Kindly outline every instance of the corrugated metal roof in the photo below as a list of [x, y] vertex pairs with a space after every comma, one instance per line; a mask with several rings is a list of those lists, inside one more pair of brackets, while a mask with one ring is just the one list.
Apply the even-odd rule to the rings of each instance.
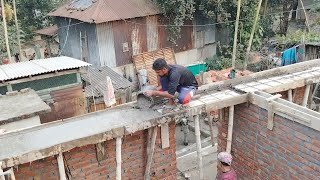
[[0, 68], [0, 81], [4, 81], [9, 80], [26, 77], [42, 74], [58, 71], [72, 69], [77, 69], [83, 67], [85, 67], [91, 65], [87, 63], [76, 59], [64, 56], [60, 57], [56, 57], [52, 58], [35, 60], [17, 63], [11, 64], [1, 65]]
[[150, 0], [77, 0], [68, 3], [60, 7], [56, 10], [48, 14], [50, 16], [64, 17], [76, 19], [84, 22], [95, 23], [97, 24], [106, 22], [132, 18], [141, 17], [159, 14], [161, 12], [154, 3]]
[[101, 90], [105, 89], [106, 85], [106, 76], [110, 77], [111, 80], [115, 91], [122, 89], [125, 89], [132, 86], [132, 83], [120, 75], [110, 68], [108, 67], [103, 67], [99, 69], [90, 68], [87, 71], [87, 73], [82, 75], [82, 79], [91, 85], [85, 87], [85, 91], [86, 97], [91, 97], [93, 96], [98, 97], [102, 96], [102, 94]]
[[55, 36], [53, 35], [57, 34], [58, 30], [58, 26], [57, 25], [53, 25], [53, 26], [48, 27], [35, 31], [35, 33], [36, 33], [49, 36]]

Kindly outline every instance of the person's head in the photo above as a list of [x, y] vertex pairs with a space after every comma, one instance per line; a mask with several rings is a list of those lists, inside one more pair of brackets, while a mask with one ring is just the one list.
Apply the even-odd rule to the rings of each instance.
[[225, 152], [221, 152], [219, 153], [217, 158], [220, 163], [220, 164], [222, 167], [223, 168], [230, 168], [232, 160], [232, 155], [229, 153]]
[[152, 67], [153, 69], [157, 74], [157, 75], [162, 76], [164, 76], [168, 74], [169, 68], [167, 63], [164, 59], [160, 58], [158, 60], [157, 58], [154, 62]]

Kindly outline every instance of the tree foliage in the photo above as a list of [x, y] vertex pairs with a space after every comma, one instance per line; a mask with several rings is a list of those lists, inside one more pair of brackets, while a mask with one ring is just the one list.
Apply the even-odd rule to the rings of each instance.
[[48, 13], [66, 1], [64, 0], [16, 0], [17, 8], [17, 13], [18, 19], [21, 24], [21, 28], [26, 34], [26, 40], [30, 40], [34, 34], [34, 31], [48, 26], [54, 24], [53, 18], [47, 16]]

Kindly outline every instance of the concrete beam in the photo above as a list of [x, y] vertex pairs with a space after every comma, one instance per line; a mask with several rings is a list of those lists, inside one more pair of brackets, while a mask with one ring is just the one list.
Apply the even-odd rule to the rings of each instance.
[[[173, 121], [175, 117], [187, 112], [184, 110], [167, 114], [164, 115], [152, 110], [142, 110], [133, 108], [135, 104], [131, 103], [125, 105], [93, 113], [88, 114], [34, 127], [14, 132], [3, 134], [0, 135], [1, 152], [0, 153], [0, 161], [3, 161], [2, 168], [11, 167], [17, 165], [34, 161], [40, 159], [59, 154], [61, 152], [65, 152], [77, 147], [84, 146], [90, 144], [95, 144], [121, 136], [133, 134], [133, 133]], [[28, 141], [33, 138], [32, 142]]]
[[[272, 100], [272, 105], [273, 111], [274, 113], [293, 121], [297, 122], [314, 129], [320, 131], [320, 113], [318, 113], [307, 108], [298, 105], [288, 101], [281, 99], [277, 99], [273, 101]], [[262, 92], [257, 92], [255, 93], [250, 93], [249, 95], [249, 99], [251, 103], [257, 105], [262, 108], [268, 110], [268, 103], [267, 98], [272, 97], [270, 94]]]

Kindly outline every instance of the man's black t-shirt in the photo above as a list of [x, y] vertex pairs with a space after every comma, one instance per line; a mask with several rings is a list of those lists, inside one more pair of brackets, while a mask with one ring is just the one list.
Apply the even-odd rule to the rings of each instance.
[[178, 65], [167, 65], [169, 66], [168, 79], [169, 80], [168, 91], [169, 94], [173, 95], [182, 87], [188, 87], [192, 86], [196, 88], [198, 87], [198, 84], [195, 78], [195, 77], [190, 70], [185, 67]]

